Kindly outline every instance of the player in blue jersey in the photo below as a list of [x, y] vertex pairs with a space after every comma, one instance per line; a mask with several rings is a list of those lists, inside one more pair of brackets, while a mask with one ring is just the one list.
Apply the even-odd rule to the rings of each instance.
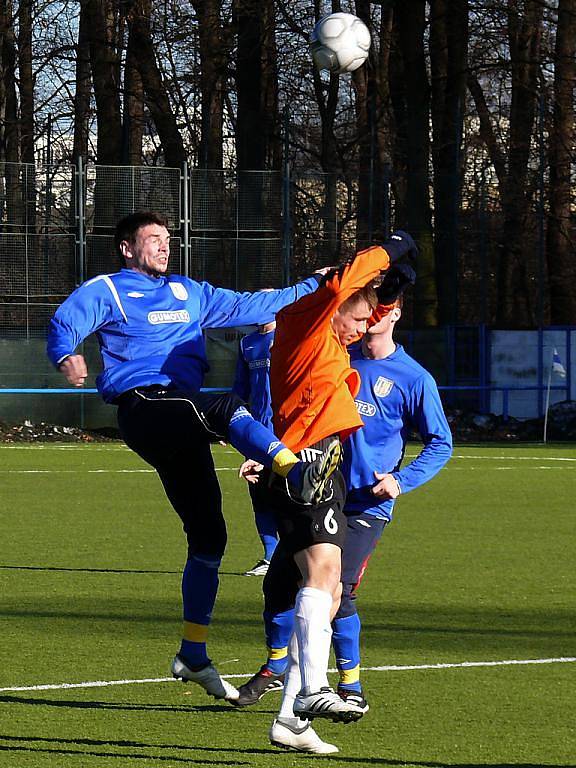
[[188, 554], [182, 581], [184, 632], [180, 649], [172, 663], [173, 676], [196, 682], [217, 698], [235, 699], [239, 692], [220, 676], [207, 655], [206, 640], [218, 586], [218, 570], [226, 543], [226, 528], [221, 507], [221, 496], [209, 444], [221, 438], [283, 477], [299, 499], [311, 503], [322, 493], [333, 464], [331, 456], [313, 465], [302, 462], [265, 426], [254, 419], [238, 396], [231, 394], [218, 395], [199, 392], [207, 365], [202, 329], [253, 324], [319, 287], [320, 274], [286, 289], [254, 293], [238, 293], [178, 275], [166, 276], [170, 252], [170, 238], [165, 219], [155, 212], [137, 212], [122, 219], [116, 227], [115, 244], [125, 267], [116, 273], [99, 276], [82, 284], [59, 308], [50, 322], [47, 351], [51, 361], [73, 386], [83, 386], [87, 376], [86, 361], [76, 350], [87, 336], [96, 333], [104, 367], [95, 382], [104, 401], [118, 406], [118, 422], [124, 442], [157, 470], [171, 504], [181, 518], [188, 543]]
[[[379, 306], [381, 319], [369, 329], [362, 341], [350, 348], [352, 365], [361, 375], [361, 386], [355, 401], [365, 424], [344, 443], [344, 474], [348, 490], [346, 502], [347, 532], [342, 555], [342, 574], [343, 592], [339, 609], [332, 623], [332, 641], [340, 674], [338, 689], [340, 697], [354, 701], [365, 711], [369, 709], [360, 684], [360, 621], [356, 607], [356, 590], [362, 578], [369, 558], [386, 526], [391, 520], [396, 498], [430, 480], [448, 462], [452, 449], [451, 433], [443, 411], [437, 387], [431, 375], [393, 341], [394, 328], [401, 315], [402, 296], [387, 294], [384, 286], [379, 301], [393, 299], [393, 303]], [[265, 605], [264, 618], [269, 655], [266, 665], [242, 687], [236, 705], [245, 706], [254, 703], [268, 691], [275, 690], [284, 678], [287, 662], [287, 648], [292, 631], [294, 603], [299, 575], [280, 544], [264, 582]], [[300, 732], [291, 715], [291, 702], [298, 691], [298, 678], [286, 681], [281, 710], [270, 731], [271, 743], [307, 752], [332, 754], [337, 748], [324, 742], [310, 729]], [[418, 457], [407, 465], [401, 466], [409, 430], [418, 431], [424, 445]]]
[[[253, 417], [273, 430], [269, 371], [271, 350], [276, 324], [273, 319], [268, 322], [261, 323], [255, 332], [246, 335], [240, 341], [234, 382], [232, 389], [242, 400], [247, 401]], [[278, 538], [277, 528], [274, 514], [270, 507], [266, 490], [259, 484], [249, 483], [249, 490], [258, 534], [263, 546], [263, 557], [250, 569], [243, 574], [247, 576], [264, 576], [268, 569], [270, 561], [277, 544]]]

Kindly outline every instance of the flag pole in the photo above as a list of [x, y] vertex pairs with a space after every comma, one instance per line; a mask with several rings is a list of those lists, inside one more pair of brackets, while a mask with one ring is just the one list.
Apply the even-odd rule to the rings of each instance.
[[552, 371], [553, 351], [552, 353], [552, 357], [550, 362], [547, 385], [545, 404], [544, 426], [543, 429], [543, 443], [546, 444], [547, 440], [547, 434], [548, 416], [550, 397], [551, 383]]

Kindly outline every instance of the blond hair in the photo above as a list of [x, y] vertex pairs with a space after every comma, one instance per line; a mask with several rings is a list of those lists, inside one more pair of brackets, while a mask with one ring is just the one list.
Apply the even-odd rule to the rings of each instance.
[[376, 308], [378, 301], [376, 290], [372, 285], [366, 285], [355, 292], [344, 301], [339, 307], [339, 311], [342, 312], [350, 310], [362, 302], [366, 302], [372, 310]]

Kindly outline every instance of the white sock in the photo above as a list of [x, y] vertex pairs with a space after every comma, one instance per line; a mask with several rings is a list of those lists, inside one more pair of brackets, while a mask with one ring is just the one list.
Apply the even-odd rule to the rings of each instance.
[[302, 688], [311, 693], [317, 692], [322, 687], [328, 686], [327, 674], [332, 632], [330, 620], [330, 613], [332, 605], [332, 595], [328, 592], [312, 587], [303, 587], [297, 594], [295, 606], [295, 634], [298, 642], [299, 660]]
[[299, 718], [294, 715], [293, 708], [295, 698], [302, 686], [300, 673], [298, 647], [296, 637], [293, 632], [288, 647], [288, 662], [286, 670], [281, 705], [278, 716], [285, 723], [294, 727], [299, 727], [304, 724]]

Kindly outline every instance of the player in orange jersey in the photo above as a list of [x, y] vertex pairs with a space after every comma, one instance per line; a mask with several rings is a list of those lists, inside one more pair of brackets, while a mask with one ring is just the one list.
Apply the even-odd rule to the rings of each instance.
[[[357, 373], [351, 366], [346, 346], [366, 331], [367, 324], [377, 303], [377, 297], [372, 284], [392, 263], [417, 252], [410, 235], [398, 232], [381, 247], [373, 247], [358, 253], [352, 262], [328, 274], [315, 294], [301, 299], [279, 313], [271, 361], [271, 384], [275, 433], [304, 461], [309, 463], [325, 453], [333, 463], [339, 461], [341, 441], [363, 425], [353, 400], [361, 382]], [[316, 505], [304, 505], [290, 498], [287, 488], [271, 488], [271, 503], [276, 511], [280, 537], [279, 551], [292, 555], [302, 575], [301, 587], [296, 598], [295, 629], [291, 642], [282, 707], [273, 727], [300, 740], [310, 727], [306, 720], [323, 716], [340, 722], [359, 719], [364, 711], [352, 701], [344, 701], [329, 687], [326, 674], [331, 640], [330, 623], [340, 599], [341, 552], [346, 530], [346, 522], [342, 511], [345, 497], [345, 486], [341, 473], [336, 470], [327, 482], [323, 495]], [[271, 732], [273, 743], [283, 743], [282, 738]]]

